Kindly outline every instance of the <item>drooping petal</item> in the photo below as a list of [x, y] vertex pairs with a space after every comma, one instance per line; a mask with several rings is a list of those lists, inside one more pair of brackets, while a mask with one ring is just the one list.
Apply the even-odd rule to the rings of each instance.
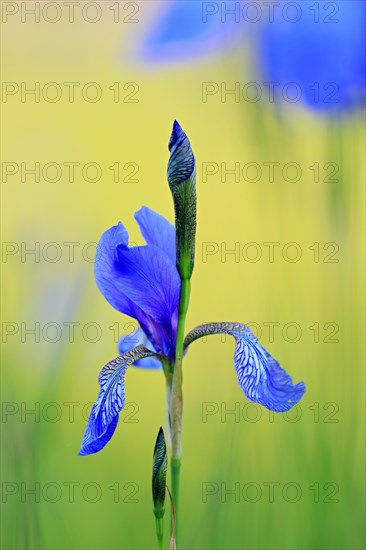
[[139, 211], [135, 213], [135, 218], [139, 226], [142, 235], [148, 245], [152, 244], [158, 247], [169, 256], [174, 266], [176, 265], [176, 234], [174, 225], [170, 223], [167, 219], [144, 205]]
[[305, 391], [305, 387], [303, 382], [293, 385], [291, 376], [285, 370], [281, 368], [278, 362], [259, 344], [257, 339], [249, 329], [250, 333], [234, 332], [231, 333], [236, 339], [237, 344], [234, 356], [234, 361], [239, 383], [245, 394], [249, 399], [258, 403], [275, 412], [283, 412], [292, 408], [302, 397]]
[[154, 355], [154, 353], [141, 345], [118, 357], [104, 366], [99, 376], [100, 391], [96, 402], [91, 411], [79, 454], [81, 456], [92, 454], [101, 450], [108, 442], [111, 438], [117, 426], [119, 412], [123, 409], [125, 401], [125, 396], [124, 377], [128, 366], [140, 359]]
[[283, 412], [292, 408], [302, 397], [305, 392], [305, 386], [303, 382], [293, 385], [291, 377], [265, 349], [247, 326], [239, 323], [212, 323], [199, 326], [189, 332], [185, 339], [185, 347], [198, 338], [207, 335], [225, 333], [232, 335], [236, 341], [236, 346], [234, 356], [234, 364], [239, 384], [247, 398], [266, 407], [270, 410], [277, 412]]
[[151, 342], [157, 352], [171, 356], [175, 347], [175, 333], [171, 322], [179, 300], [180, 282], [178, 273], [170, 258], [155, 245], [127, 248], [128, 233], [121, 223], [105, 232], [99, 241], [95, 263], [95, 278], [99, 289], [108, 302], [117, 310], [136, 319]]
[[[122, 355], [128, 351], [129, 351], [138, 345], [144, 345], [148, 349], [153, 350], [153, 346], [144, 333], [140, 327], [132, 334], [125, 336], [119, 341], [118, 348], [120, 355]], [[145, 357], [135, 362], [134, 366], [146, 369], [161, 369], [162, 365], [160, 360], [153, 356], [149, 357]]]

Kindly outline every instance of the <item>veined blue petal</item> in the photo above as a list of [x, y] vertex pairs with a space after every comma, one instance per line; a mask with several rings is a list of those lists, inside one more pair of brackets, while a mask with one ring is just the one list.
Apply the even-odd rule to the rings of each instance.
[[328, 110], [365, 104], [366, 77], [365, 72], [366, 56], [365, 33], [364, 26], [366, 7], [365, 1], [354, 0], [313, 3], [301, 0], [297, 4], [298, 18], [294, 12], [287, 17], [276, 16], [274, 22], [266, 25], [260, 37], [260, 54], [262, 65], [263, 80], [273, 84], [276, 93], [280, 99], [286, 91], [290, 101], [303, 101], [314, 109]]
[[113, 435], [117, 426], [119, 418], [118, 414], [111, 419], [110, 424], [106, 426], [104, 431], [100, 435], [94, 427], [98, 422], [97, 412], [95, 409], [96, 405], [94, 405], [89, 417], [88, 424], [83, 438], [82, 445], [78, 454], [80, 456], [85, 456], [96, 453], [103, 449], [105, 445], [109, 442]]
[[277, 412], [283, 412], [292, 408], [295, 404], [299, 402], [305, 392], [305, 386], [303, 382], [293, 385], [291, 376], [285, 370], [281, 368], [278, 362], [261, 346], [256, 338], [247, 326], [245, 330], [231, 333], [236, 339], [236, 347], [234, 355], [234, 363], [238, 378], [238, 382], [247, 398], [264, 406], [270, 410]]
[[[147, 348], [153, 350], [153, 346], [144, 333], [140, 327], [135, 332], [124, 337], [119, 341], [118, 348], [119, 353], [122, 355], [128, 351], [129, 351], [138, 345], [143, 345]], [[162, 365], [160, 360], [153, 356], [149, 357], [145, 357], [135, 362], [134, 366], [146, 369], [161, 369]]]
[[236, 343], [234, 358], [234, 364], [239, 384], [247, 398], [266, 407], [270, 410], [277, 412], [283, 412], [292, 408], [302, 397], [306, 390], [303, 382], [293, 385], [291, 377], [265, 349], [247, 326], [239, 323], [211, 323], [197, 327], [188, 333], [185, 339], [185, 347], [198, 338], [208, 335], [214, 334], [227, 333], [235, 337]]
[[242, 28], [235, 19], [235, 15], [229, 15], [223, 23], [218, 4], [212, 2], [210, 10], [208, 4], [193, 0], [168, 0], [162, 3], [162, 9], [153, 23], [142, 45], [142, 55], [148, 62], [165, 62], [183, 60], [209, 53], [222, 46], [231, 39], [235, 30]]
[[159, 214], [144, 205], [139, 211], [135, 213], [135, 218], [139, 226], [142, 235], [148, 245], [152, 244], [158, 247], [169, 256], [174, 266], [176, 265], [176, 234], [174, 225]]
[[100, 391], [97, 400], [92, 409], [79, 453], [80, 457], [98, 452], [106, 445], [111, 438], [117, 426], [119, 412], [123, 409], [125, 401], [125, 396], [124, 377], [128, 366], [143, 357], [154, 355], [154, 352], [148, 350], [143, 346], [139, 346], [106, 364], [103, 368], [99, 376]]

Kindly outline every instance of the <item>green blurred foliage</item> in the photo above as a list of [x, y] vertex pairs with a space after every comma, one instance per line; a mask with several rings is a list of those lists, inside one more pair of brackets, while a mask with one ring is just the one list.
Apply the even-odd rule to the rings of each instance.
[[[122, 45], [147, 24], [148, 14], [137, 30], [102, 21], [94, 26], [79, 22], [53, 25], [13, 22], [3, 26], [3, 80], [21, 82], [99, 82], [105, 94], [100, 102], [22, 102], [14, 96], [3, 106], [6, 141], [2, 146], [3, 160], [19, 163], [96, 162], [104, 169], [100, 182], [84, 182], [79, 170], [72, 184], [64, 174], [58, 183], [34, 182], [31, 176], [23, 183], [15, 177], [3, 184], [3, 241], [33, 245], [54, 242], [61, 246], [62, 258], [54, 263], [16, 254], [3, 263], [2, 321], [18, 323], [19, 331], [3, 345], [2, 397], [5, 404], [2, 427], [3, 549], [154, 549], [155, 538], [151, 499], [151, 454], [157, 429], [165, 420], [165, 394], [163, 374], [131, 368], [126, 377], [127, 403], [114, 438], [100, 454], [84, 458], [77, 455], [86, 422], [84, 406], [96, 399], [99, 368], [116, 355], [116, 326], [122, 334], [132, 330], [128, 320], [109, 307], [95, 287], [92, 263], [81, 256], [85, 244], [97, 241], [102, 232], [120, 219], [129, 227], [131, 242], [141, 242], [132, 214], [144, 204], [173, 220], [173, 207], [166, 179], [167, 143], [173, 118], [177, 118], [189, 136], [197, 159], [198, 228], [196, 261], [187, 329], [206, 321], [234, 321], [258, 323], [262, 329], [261, 341], [295, 379], [306, 383], [307, 392], [298, 409], [284, 417], [248, 405], [236, 381], [232, 363], [233, 343], [217, 337], [192, 345], [184, 365], [184, 415], [181, 526], [182, 549], [363, 549], [363, 450], [364, 404], [363, 331], [364, 201], [364, 129], [359, 115], [333, 122], [304, 111], [298, 104], [276, 113], [272, 106], [212, 98], [202, 104], [201, 82], [250, 81], [250, 74], [239, 51], [226, 60], [213, 56], [200, 62], [161, 69], [129, 63], [121, 57]], [[203, 163], [258, 163], [264, 170], [259, 182], [221, 180], [221, 173], [203, 179]], [[302, 169], [302, 179], [292, 183], [280, 177], [269, 183], [263, 162], [298, 163]], [[64, 329], [57, 343], [22, 336], [21, 322], [29, 326], [54, 322]], [[110, 85], [138, 82], [138, 103], [114, 103]], [[340, 181], [314, 181], [313, 165], [340, 161]], [[111, 164], [138, 163], [138, 182], [114, 182]], [[283, 246], [297, 242], [303, 255], [297, 263], [283, 260]], [[254, 242], [263, 254], [256, 263], [243, 259], [243, 247]], [[95, 343], [81, 332], [87, 323], [99, 323], [103, 334]], [[298, 323], [302, 332], [297, 342], [291, 342], [282, 332], [287, 323]], [[326, 262], [333, 248], [323, 249], [325, 243], [337, 243], [336, 263]], [[271, 263], [265, 242], [279, 242]], [[79, 323], [71, 343], [65, 322]], [[77, 242], [74, 262], [69, 259], [67, 242]], [[279, 323], [272, 343], [267, 322]], [[214, 243], [214, 254], [204, 257], [206, 243]], [[235, 248], [238, 242], [242, 257], [224, 253]], [[39, 499], [27, 492], [39, 484]], [[25, 410], [37, 406], [35, 416]]]

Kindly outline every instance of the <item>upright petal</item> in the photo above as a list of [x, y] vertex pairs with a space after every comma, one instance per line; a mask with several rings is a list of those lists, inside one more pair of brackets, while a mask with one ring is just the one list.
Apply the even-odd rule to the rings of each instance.
[[135, 213], [135, 218], [139, 226], [142, 235], [148, 245], [152, 244], [158, 247], [169, 256], [172, 261], [174, 266], [176, 265], [176, 233], [174, 225], [170, 223], [167, 219], [144, 205], [139, 211]]
[[247, 326], [239, 323], [211, 323], [199, 326], [189, 332], [185, 339], [185, 347], [195, 340], [203, 336], [214, 334], [227, 333], [235, 337], [236, 343], [234, 358], [234, 364], [237, 374], [239, 384], [247, 398], [264, 406], [270, 410], [277, 412], [283, 412], [292, 408], [302, 397], [305, 392], [305, 386], [303, 382], [293, 385], [291, 377], [265, 349]]
[[119, 412], [124, 408], [125, 398], [124, 377], [128, 366], [140, 359], [154, 355], [154, 352], [148, 350], [141, 345], [118, 357], [104, 366], [99, 377], [100, 391], [97, 400], [92, 409], [79, 453], [80, 456], [96, 453], [102, 449], [108, 442], [111, 438], [117, 426]]
[[128, 235], [121, 223], [104, 232], [99, 242], [95, 264], [95, 278], [99, 289], [108, 302], [117, 310], [136, 319], [151, 342], [157, 352], [171, 356], [175, 347], [175, 333], [172, 321], [179, 300], [180, 282], [178, 272], [169, 257], [161, 249], [154, 245], [128, 248], [127, 243]]
[[156, 321], [165, 327], [171, 326], [171, 319], [179, 301], [180, 281], [178, 272], [168, 257], [155, 245], [127, 248], [121, 246], [117, 247], [118, 261], [116, 265], [116, 284], [129, 298], [135, 304]]
[[105, 231], [99, 241], [95, 261], [94, 270], [96, 282], [99, 289], [108, 302], [117, 310], [128, 315], [132, 315], [134, 308], [132, 303], [122, 290], [116, 286], [116, 269], [118, 261], [117, 248], [119, 246], [128, 247], [128, 234], [126, 229], [120, 221], [118, 224]]

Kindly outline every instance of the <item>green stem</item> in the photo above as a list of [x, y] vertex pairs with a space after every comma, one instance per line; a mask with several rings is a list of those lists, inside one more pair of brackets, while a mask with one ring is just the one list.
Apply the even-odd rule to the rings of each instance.
[[178, 319], [176, 349], [175, 363], [171, 389], [170, 412], [172, 447], [171, 474], [172, 478], [172, 496], [176, 511], [176, 541], [178, 537], [179, 521], [179, 494], [180, 472], [182, 450], [181, 445], [182, 419], [183, 406], [182, 383], [182, 368], [183, 354], [184, 332], [185, 319], [188, 309], [190, 294], [190, 279], [181, 279], [180, 298], [178, 312]]
[[176, 512], [176, 541], [177, 539], [177, 535], [178, 513], [179, 502], [180, 486], [180, 473], [181, 463], [180, 459], [171, 459], [171, 468], [172, 490], [172, 497]]
[[156, 524], [156, 531], [157, 535], [158, 547], [159, 550], [163, 550], [164, 546], [163, 539], [164, 532], [163, 525], [163, 518], [155, 518]]

